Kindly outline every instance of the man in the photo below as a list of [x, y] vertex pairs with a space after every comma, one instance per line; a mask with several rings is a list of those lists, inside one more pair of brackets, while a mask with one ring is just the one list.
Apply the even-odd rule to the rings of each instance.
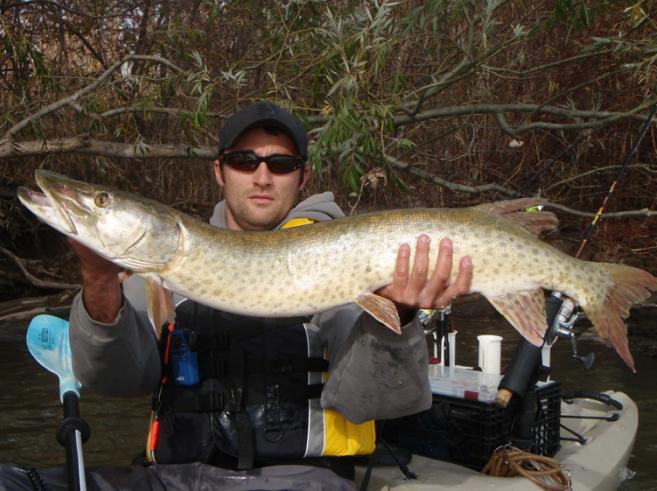
[[[400, 246], [393, 282], [376, 292], [397, 304], [404, 331], [399, 337], [354, 305], [320, 313], [312, 318], [262, 319], [223, 312], [183, 299], [177, 304], [176, 328], [168, 333], [170, 343], [157, 343], [143, 313], [142, 285], [137, 277], [120, 284], [117, 267], [75, 242], [70, 242], [80, 259], [83, 287], [72, 308], [70, 336], [74, 371], [84, 386], [112, 395], [133, 395], [156, 391], [147, 458], [153, 463], [203, 462], [238, 469], [277, 464], [306, 462], [329, 467], [345, 477], [352, 477], [349, 467], [338, 456], [370, 454], [374, 447], [373, 419], [395, 417], [426, 409], [431, 401], [426, 373], [426, 345], [414, 312], [419, 308], [441, 307], [468, 291], [473, 266], [467, 257], [460, 264], [456, 282], [448, 284], [452, 265], [452, 248], [448, 238], [441, 242], [435, 271], [428, 277], [429, 237], [419, 236], [411, 271], [409, 244]], [[214, 163], [214, 173], [225, 199], [216, 206], [210, 224], [239, 231], [258, 231], [301, 226], [344, 216], [329, 193], [317, 194], [294, 206], [310, 174], [307, 165], [307, 138], [301, 121], [274, 104], [261, 103], [244, 108], [226, 121], [220, 134], [219, 157]], [[192, 384], [179, 383], [176, 363], [183, 361], [194, 375]], [[190, 366], [190, 352], [196, 361]], [[303, 257], [297, 267], [304, 267]], [[328, 371], [327, 381], [321, 373]]]

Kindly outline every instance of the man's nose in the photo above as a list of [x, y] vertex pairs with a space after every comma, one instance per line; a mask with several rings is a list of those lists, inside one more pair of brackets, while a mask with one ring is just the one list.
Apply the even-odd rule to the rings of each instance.
[[270, 185], [272, 182], [272, 175], [268, 168], [266, 163], [263, 161], [261, 161], [256, 169], [254, 173], [253, 179], [256, 184], [263, 186]]

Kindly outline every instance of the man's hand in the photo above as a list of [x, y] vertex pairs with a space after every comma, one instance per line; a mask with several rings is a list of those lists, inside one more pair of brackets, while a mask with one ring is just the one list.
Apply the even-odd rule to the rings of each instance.
[[447, 238], [441, 240], [435, 268], [431, 275], [428, 275], [430, 238], [423, 234], [418, 237], [412, 271], [409, 273], [410, 246], [406, 244], [401, 245], [398, 252], [395, 271], [392, 283], [374, 293], [393, 301], [397, 306], [402, 324], [409, 322], [416, 309], [423, 308], [441, 308], [451, 303], [458, 296], [469, 292], [473, 268], [471, 259], [466, 256], [461, 259], [458, 272], [454, 283], [449, 283], [452, 267], [453, 248], [451, 240]]
[[110, 323], [114, 321], [122, 305], [122, 294], [118, 276], [119, 268], [114, 264], [100, 256], [90, 249], [76, 241], [68, 238], [69, 245], [79, 258], [83, 287], [83, 301], [86, 309], [91, 318], [99, 322]]

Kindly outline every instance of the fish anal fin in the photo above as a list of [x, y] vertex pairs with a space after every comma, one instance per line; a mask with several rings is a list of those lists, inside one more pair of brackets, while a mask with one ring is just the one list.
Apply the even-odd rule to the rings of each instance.
[[547, 325], [545, 313], [545, 299], [543, 291], [539, 288], [534, 290], [521, 291], [493, 297], [487, 297], [490, 303], [495, 307], [520, 334], [532, 344], [540, 347], [543, 343]]
[[397, 334], [401, 334], [401, 328], [399, 314], [396, 305], [390, 300], [370, 292], [366, 292], [361, 294], [355, 299], [355, 303], [358, 305], [380, 322]]
[[558, 225], [558, 219], [554, 213], [541, 210], [527, 211], [528, 209], [533, 208], [547, 204], [547, 200], [539, 198], [519, 198], [521, 199], [508, 200], [481, 204], [473, 207], [495, 216], [502, 217], [513, 222], [537, 236], [543, 232], [554, 230]]
[[145, 280], [147, 309], [149, 319], [155, 332], [157, 338], [160, 338], [162, 326], [166, 323], [175, 324], [175, 308], [171, 292], [162, 287], [160, 283], [155, 279], [146, 277]]

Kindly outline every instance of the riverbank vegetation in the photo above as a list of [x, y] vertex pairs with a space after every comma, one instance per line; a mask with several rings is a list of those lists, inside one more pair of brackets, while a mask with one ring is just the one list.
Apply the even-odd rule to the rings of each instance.
[[[2, 0], [0, 12], [0, 299], [55, 292], [76, 282], [74, 262], [62, 241], [17, 204], [15, 187], [33, 183], [33, 170], [41, 166], [84, 180], [107, 183], [154, 198], [206, 219], [220, 195], [210, 176], [210, 161], [216, 156], [217, 134], [223, 118], [243, 104], [267, 98], [288, 108], [305, 121], [311, 138], [313, 179], [306, 193], [332, 189], [348, 214], [390, 207], [464, 206], [516, 196], [542, 195], [558, 205], [563, 226], [553, 240], [573, 253], [639, 133], [657, 99], [657, 21], [653, 2], [642, 0], [503, 0], [315, 1], [258, 2], [206, 0], [102, 0], [22, 1]], [[652, 270], [657, 269], [657, 136], [653, 122], [607, 208], [621, 217], [603, 219], [586, 254], [596, 260], [622, 261]]]

